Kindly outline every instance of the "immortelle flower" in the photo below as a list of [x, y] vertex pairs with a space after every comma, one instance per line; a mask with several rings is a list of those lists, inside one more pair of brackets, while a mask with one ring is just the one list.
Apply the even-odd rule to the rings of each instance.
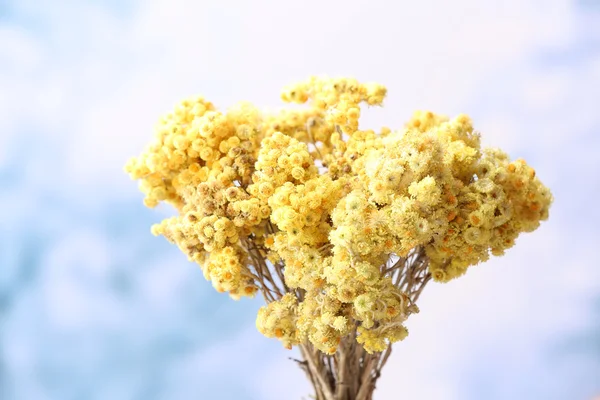
[[426, 111], [417, 111], [405, 126], [395, 131], [385, 127], [378, 132], [359, 128], [361, 105], [380, 106], [386, 94], [385, 86], [342, 78], [314, 77], [283, 89], [282, 101], [309, 105], [304, 108], [290, 108], [277, 113], [265, 113], [245, 101], [223, 112], [201, 96], [184, 100], [158, 122], [154, 140], [139, 157], [130, 160], [125, 169], [133, 179], [139, 180], [148, 208], [166, 202], [176, 207], [177, 215], [152, 227], [152, 232], [177, 245], [202, 271], [218, 292], [226, 292], [235, 300], [261, 293], [267, 304], [258, 311], [256, 328], [267, 337], [279, 340], [285, 348], [299, 347], [304, 359], [297, 361], [312, 383], [318, 400], [371, 399], [381, 370], [390, 354], [392, 344], [407, 337], [406, 319], [418, 310], [416, 303], [428, 281], [447, 282], [465, 274], [469, 268], [512, 247], [520, 233], [533, 231], [547, 218], [552, 195], [524, 160], [511, 161], [502, 150], [482, 148], [469, 116], [462, 114], [452, 119]]

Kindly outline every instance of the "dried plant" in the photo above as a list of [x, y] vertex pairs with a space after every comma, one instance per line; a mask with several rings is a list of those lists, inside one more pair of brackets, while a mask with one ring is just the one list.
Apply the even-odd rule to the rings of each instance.
[[378, 379], [395, 343], [409, 335], [404, 323], [411, 314], [418, 312], [416, 301], [429, 281], [445, 282], [461, 276], [472, 266], [512, 247], [519, 233], [534, 231], [547, 216], [552, 197], [523, 159], [511, 162], [502, 150], [480, 148], [480, 137], [465, 114], [452, 119], [429, 112], [416, 112], [403, 129], [359, 130], [360, 104], [381, 105], [387, 90], [379, 84], [362, 84], [355, 80], [315, 77], [283, 89], [284, 102], [309, 103], [307, 108], [292, 108], [276, 113], [264, 113], [248, 103], [240, 103], [223, 114], [201, 96], [184, 100], [156, 126], [156, 137], [141, 156], [130, 160], [125, 169], [140, 185], [147, 206], [153, 207], [163, 200], [178, 209], [178, 215], [153, 226], [152, 232], [166, 237], [202, 268], [204, 275], [219, 292], [227, 292], [234, 300], [261, 292], [267, 304], [259, 310], [256, 326], [263, 335], [280, 340], [285, 347], [299, 346], [304, 360], [296, 360], [311, 382], [318, 400], [342, 400], [371, 399]]

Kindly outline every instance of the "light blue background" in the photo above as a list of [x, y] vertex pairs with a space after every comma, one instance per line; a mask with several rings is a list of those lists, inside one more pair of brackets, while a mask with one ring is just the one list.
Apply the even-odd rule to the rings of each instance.
[[298, 355], [257, 334], [253, 321], [261, 300], [235, 302], [215, 292], [197, 268], [163, 238], [152, 237], [148, 227], [173, 213], [168, 207], [146, 210], [136, 186], [121, 170], [127, 158], [141, 152], [158, 117], [186, 95], [202, 94], [222, 108], [244, 99], [266, 107], [279, 106], [280, 87], [313, 74], [346, 75], [386, 84], [390, 91], [383, 109], [368, 109], [363, 127], [400, 127], [416, 108], [454, 115], [463, 111], [472, 116], [487, 145], [501, 147], [514, 158], [525, 157], [557, 197], [548, 221], [536, 232], [522, 236], [506, 256], [473, 268], [464, 278], [446, 285], [430, 285], [420, 301], [421, 313], [409, 320], [410, 337], [396, 347], [378, 386], [377, 399], [545, 399], [590, 399], [600, 394], [600, 264], [598, 260], [600, 177], [600, 8], [591, 1], [518, 1], [488, 2], [461, 0], [451, 2], [327, 1], [61, 1], [8, 0], [0, 4], [0, 399], [18, 400], [135, 399], [299, 399], [310, 392], [304, 376], [287, 357]]

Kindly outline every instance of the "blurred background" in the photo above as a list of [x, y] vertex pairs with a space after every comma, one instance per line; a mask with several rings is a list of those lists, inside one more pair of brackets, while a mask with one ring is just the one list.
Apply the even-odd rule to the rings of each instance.
[[414, 1], [256, 1], [113, 0], [65, 1], [0, 0], [0, 400], [142, 399], [238, 399], [261, 400], [300, 399], [311, 391], [304, 375], [288, 357], [298, 355], [256, 332], [254, 319], [263, 299], [236, 301], [215, 292], [197, 267], [163, 238], [150, 235], [150, 226], [175, 212], [168, 206], [146, 209], [136, 185], [122, 171], [123, 164], [151, 140], [154, 122], [184, 97], [200, 93], [223, 109], [242, 99], [267, 107], [280, 106], [279, 92], [284, 85], [318, 73], [384, 83], [389, 89], [385, 107], [367, 111], [362, 128], [401, 127], [415, 109], [426, 109], [449, 115], [469, 113], [487, 146], [501, 147], [513, 158], [525, 158], [556, 197], [548, 219], [536, 232], [521, 236], [507, 255], [472, 268], [465, 277], [445, 285], [431, 283], [420, 300], [421, 313], [409, 319], [410, 338], [396, 346], [376, 390], [377, 400], [591, 399], [600, 394], [600, 177], [600, 2], [592, 0]]

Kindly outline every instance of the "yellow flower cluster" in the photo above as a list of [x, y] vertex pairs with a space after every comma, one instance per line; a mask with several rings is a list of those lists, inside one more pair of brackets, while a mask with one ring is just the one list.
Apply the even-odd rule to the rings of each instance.
[[[261, 291], [269, 303], [258, 312], [257, 327], [265, 336], [279, 339], [288, 348], [308, 341], [325, 353], [334, 354], [342, 338], [350, 334], [369, 352], [379, 352], [408, 334], [403, 322], [416, 311], [414, 287], [428, 277], [443, 283], [464, 274], [467, 268], [513, 247], [518, 234], [536, 229], [547, 217], [552, 195], [523, 160], [512, 161], [499, 149], [481, 149], [479, 136], [466, 114], [451, 118], [418, 110], [404, 128], [394, 131], [384, 127], [380, 132], [359, 129], [360, 105], [381, 105], [387, 92], [384, 86], [339, 78], [314, 77], [285, 88], [281, 96], [285, 102], [308, 103], [307, 109], [289, 109], [276, 114], [263, 113], [248, 103], [241, 103], [222, 113], [202, 97], [189, 98], [176, 106], [156, 127], [156, 137], [140, 157], [131, 159], [125, 168], [132, 178], [139, 180], [147, 206], [153, 207], [163, 200], [175, 206], [179, 215], [154, 226], [151, 230], [179, 246], [191, 261], [197, 262], [217, 290], [237, 299]], [[424, 278], [396, 280], [390, 260], [407, 260], [420, 248], [427, 263]], [[407, 266], [400, 277], [411, 273]]]
[[313, 110], [324, 112], [324, 120], [339, 126], [344, 133], [353, 134], [358, 128], [358, 122], [361, 114], [360, 103], [365, 102], [369, 105], [381, 105], [387, 92], [385, 87], [375, 83], [361, 84], [354, 79], [325, 79], [317, 77], [312, 77], [307, 80], [286, 87], [282, 93], [281, 97], [284, 102], [304, 103], [311, 99]]
[[227, 291], [234, 299], [238, 299], [242, 296], [253, 296], [258, 289], [254, 282], [254, 278], [246, 266], [247, 262], [247, 254], [239, 247], [234, 247], [228, 246], [221, 249], [209, 253], [206, 259], [202, 264], [204, 275], [207, 280], [211, 280], [213, 285], [218, 292], [223, 292]]
[[297, 321], [296, 317], [297, 313], [298, 303], [296, 297], [290, 293], [286, 293], [279, 301], [272, 302], [266, 306], [261, 308], [258, 312], [256, 324], [260, 333], [270, 338], [279, 338], [287, 349], [291, 349], [292, 346], [300, 343], [298, 336]]

